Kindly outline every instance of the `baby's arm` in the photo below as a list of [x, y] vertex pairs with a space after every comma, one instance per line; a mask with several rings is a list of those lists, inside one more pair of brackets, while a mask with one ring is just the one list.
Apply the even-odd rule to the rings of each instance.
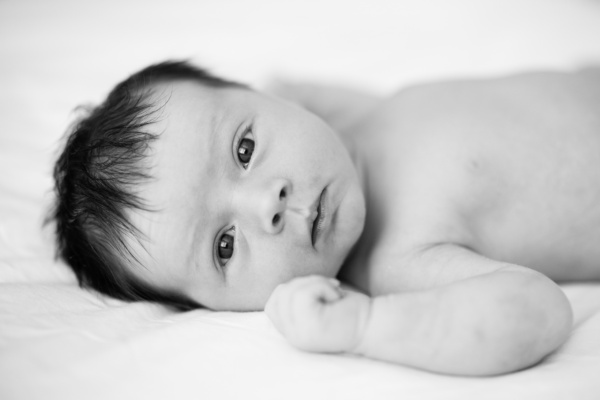
[[361, 294], [340, 290], [329, 279], [318, 277], [299, 278], [277, 289], [270, 300], [266, 311], [275, 324], [291, 343], [304, 350], [324, 352], [348, 352], [437, 372], [466, 375], [490, 375], [511, 372], [534, 364], [565, 341], [571, 329], [572, 317], [570, 305], [561, 290], [550, 280], [537, 272], [521, 267], [493, 261], [472, 253], [464, 261], [481, 263], [481, 269], [488, 272], [428, 289], [397, 293], [371, 298]]

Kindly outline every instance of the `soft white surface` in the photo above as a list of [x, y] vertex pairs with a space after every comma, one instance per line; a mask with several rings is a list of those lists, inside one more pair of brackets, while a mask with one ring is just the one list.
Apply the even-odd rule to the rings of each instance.
[[78, 289], [70, 272], [63, 264], [53, 261], [51, 235], [40, 228], [51, 186], [50, 171], [59, 138], [71, 120], [76, 104], [100, 101], [115, 82], [148, 63], [170, 57], [189, 57], [224, 75], [260, 86], [273, 77], [346, 84], [383, 94], [413, 82], [456, 76], [490, 75], [534, 68], [572, 68], [600, 61], [600, 1], [569, 0], [347, 1], [206, 0], [202, 1], [105, 1], [101, 2], [0, 0], [0, 273], [0, 399], [236, 398], [287, 399], [329, 398], [475, 399], [538, 398], [543, 399], [600, 398], [600, 284], [577, 284], [563, 287], [574, 305], [576, 324], [568, 343], [536, 367], [503, 377], [472, 379], [442, 376], [359, 358], [300, 353], [286, 344], [262, 313], [215, 313], [202, 310], [177, 314], [157, 305], [123, 303]]

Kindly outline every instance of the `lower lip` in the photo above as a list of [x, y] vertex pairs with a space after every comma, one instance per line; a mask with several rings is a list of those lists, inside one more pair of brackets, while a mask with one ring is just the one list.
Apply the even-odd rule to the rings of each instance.
[[320, 198], [319, 205], [320, 210], [319, 211], [319, 215], [318, 220], [314, 222], [317, 224], [315, 232], [313, 246], [317, 243], [323, 232], [327, 222], [329, 215], [330, 210], [328, 209], [327, 198], [327, 188], [325, 188], [322, 193]]

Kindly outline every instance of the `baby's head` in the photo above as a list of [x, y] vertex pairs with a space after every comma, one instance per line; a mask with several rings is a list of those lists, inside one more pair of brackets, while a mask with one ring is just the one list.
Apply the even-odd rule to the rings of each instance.
[[57, 203], [54, 215], [57, 225], [59, 252], [75, 271], [81, 284], [122, 299], [156, 301], [182, 308], [200, 305], [219, 310], [261, 310], [276, 285], [298, 276], [313, 274], [335, 276], [364, 227], [365, 205], [360, 182], [347, 150], [334, 132], [319, 118], [296, 106], [252, 90], [242, 85], [220, 79], [186, 63], [168, 62], [149, 67], [133, 75], [114, 89], [103, 104], [93, 110], [76, 125], [55, 168]]

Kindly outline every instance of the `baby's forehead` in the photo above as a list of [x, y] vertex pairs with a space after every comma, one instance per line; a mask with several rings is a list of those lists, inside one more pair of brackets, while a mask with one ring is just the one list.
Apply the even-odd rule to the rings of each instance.
[[[259, 95], [255, 92], [244, 88], [230, 87], [211, 87], [196, 81], [188, 80], [178, 80], [159, 83], [155, 84], [148, 96], [148, 100], [155, 110], [152, 123], [148, 128], [157, 137], [157, 141], [153, 145], [153, 153], [160, 153], [165, 146], [169, 148], [168, 152], [178, 147], [187, 147], [176, 151], [185, 155], [192, 156], [191, 151], [207, 147], [222, 134], [235, 129], [235, 124], [256, 114], [260, 108], [261, 100]], [[226, 157], [226, 154], [218, 153], [214, 156]]]
[[[192, 80], [176, 80], [154, 83], [146, 93], [145, 104], [153, 108], [154, 112], [148, 118], [146, 129], [156, 137], [148, 146], [146, 155], [141, 162], [149, 178], [137, 181], [134, 190], [144, 206], [140, 209], [128, 210], [128, 217], [138, 234], [127, 241], [134, 257], [139, 261], [133, 269], [134, 274], [153, 284], [168, 282], [168, 286], [175, 287], [184, 284], [162, 267], [184, 255], [167, 249], [191, 247], [186, 240], [194, 235], [189, 231], [191, 214], [200, 219], [207, 213], [201, 209], [190, 210], [192, 199], [206, 190], [197, 190], [207, 186], [206, 180], [198, 178], [211, 173], [212, 162], [228, 156], [213, 150], [212, 133], [231, 113], [225, 112], [228, 108], [222, 106], [233, 96], [237, 95], [235, 88], [213, 88]], [[180, 259], [177, 265], [191, 265], [186, 260]]]
[[183, 201], [187, 193], [207, 185], [201, 176], [210, 175], [219, 163], [214, 161], [226, 158], [228, 153], [216, 151], [221, 148], [220, 143], [224, 140], [223, 135], [214, 135], [220, 128], [233, 126], [229, 117], [231, 113], [226, 112], [227, 108], [222, 107], [219, 93], [222, 89], [211, 88], [193, 81], [175, 81], [156, 84], [149, 98], [157, 108], [154, 120], [147, 128], [157, 137], [150, 145], [143, 165], [151, 178], [137, 188], [140, 196], [153, 212], [154, 216], [158, 217], [170, 208], [181, 209], [173, 204]]
[[156, 136], [156, 140], [152, 147], [155, 153], [166, 146], [188, 146], [187, 141], [194, 140], [197, 135], [210, 132], [222, 108], [221, 97], [217, 90], [189, 80], [181, 81], [177, 80], [159, 83], [150, 88], [147, 94], [146, 104], [153, 108], [147, 129]]

